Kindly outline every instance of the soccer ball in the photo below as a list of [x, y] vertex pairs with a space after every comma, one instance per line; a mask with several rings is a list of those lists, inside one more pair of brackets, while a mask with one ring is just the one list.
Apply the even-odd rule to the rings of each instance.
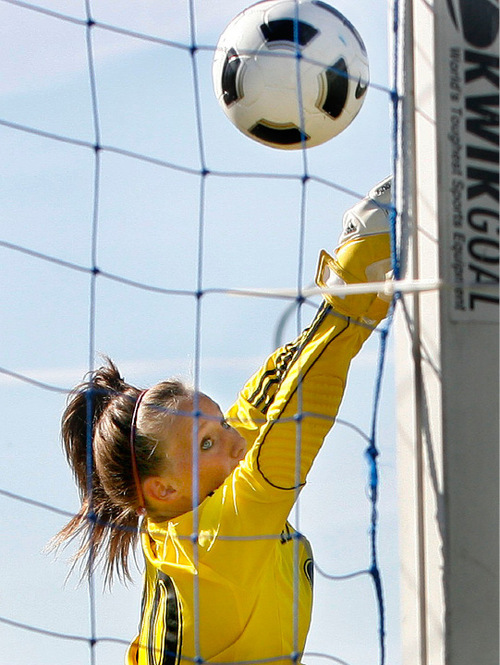
[[319, 0], [265, 0], [251, 6], [236, 16], [221, 35], [215, 53], [213, 64], [213, 81], [216, 96], [224, 112], [237, 128], [251, 138], [273, 148], [288, 149], [317, 146], [337, 135], [349, 125], [358, 113], [364, 101], [369, 79], [368, 59], [364, 44], [356, 29], [338, 10]]

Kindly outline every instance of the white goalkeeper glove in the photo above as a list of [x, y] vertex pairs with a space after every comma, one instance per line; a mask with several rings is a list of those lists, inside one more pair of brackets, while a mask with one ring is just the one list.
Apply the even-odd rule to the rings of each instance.
[[[391, 193], [392, 177], [388, 177], [373, 188], [366, 197], [344, 213], [343, 220], [343, 229], [336, 248], [332, 255], [323, 250], [320, 255], [315, 284], [323, 288], [329, 288], [349, 284], [372, 282], [384, 282], [392, 277], [391, 262], [391, 246], [389, 228], [389, 217], [391, 210]], [[391, 297], [384, 295], [383, 287], [376, 292], [365, 294], [334, 295], [326, 293], [324, 297], [339, 313], [375, 325], [387, 315]]]

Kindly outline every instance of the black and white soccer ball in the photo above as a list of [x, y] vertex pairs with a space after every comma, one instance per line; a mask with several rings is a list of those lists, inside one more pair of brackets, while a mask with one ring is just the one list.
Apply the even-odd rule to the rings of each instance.
[[360, 110], [365, 98], [369, 80], [369, 68], [366, 48], [357, 30], [338, 10], [320, 0], [264, 0], [247, 8], [232, 20], [220, 37], [213, 60], [213, 79], [216, 96], [224, 112], [237, 128], [251, 138], [273, 148], [288, 149], [317, 146], [339, 134], [350, 124]]

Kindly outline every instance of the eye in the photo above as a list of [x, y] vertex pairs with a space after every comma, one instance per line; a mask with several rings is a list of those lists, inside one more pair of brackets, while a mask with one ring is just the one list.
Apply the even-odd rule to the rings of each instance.
[[201, 450], [208, 450], [212, 448], [214, 444], [213, 443], [212, 439], [208, 438], [207, 438], [202, 441], [200, 446]]
[[228, 430], [231, 429], [231, 426], [225, 418], [222, 418], [221, 421], [221, 425], [223, 428]]

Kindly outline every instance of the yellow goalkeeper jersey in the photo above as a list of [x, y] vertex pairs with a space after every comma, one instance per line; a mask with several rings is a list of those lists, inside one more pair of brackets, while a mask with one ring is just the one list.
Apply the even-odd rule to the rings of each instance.
[[337, 315], [326, 302], [320, 308], [312, 324], [293, 342], [277, 350], [248, 382], [227, 414], [228, 421], [247, 439], [249, 449], [246, 457], [218, 489], [201, 503], [197, 510], [163, 523], [146, 522], [142, 542], [146, 565], [140, 631], [127, 653], [127, 665], [167, 665], [208, 662], [231, 663], [257, 663], [264, 659], [277, 665], [297, 663], [304, 648], [311, 617], [313, 570], [312, 554], [308, 541], [289, 525], [288, 517], [313, 461], [334, 421], [343, 395], [349, 364], [371, 331]]

